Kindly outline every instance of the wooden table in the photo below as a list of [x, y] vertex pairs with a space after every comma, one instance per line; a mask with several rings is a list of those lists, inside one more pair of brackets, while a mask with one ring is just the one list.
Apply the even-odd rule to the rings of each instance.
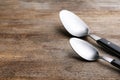
[[[69, 38], [72, 37], [65, 30], [59, 19], [59, 11], [63, 9], [66, 9], [71, 11], [75, 13], [85, 21], [89, 26], [92, 32], [93, 33], [99, 36], [106, 38], [120, 46], [120, 1], [118, 0], [0, 0], [0, 80], [120, 80], [120, 70], [117, 69], [106, 62], [99, 60], [95, 62], [87, 62], [80, 59], [71, 48], [69, 42]], [[88, 37], [83, 40], [85, 40], [89, 42], [98, 48], [101, 55], [105, 55], [114, 58], [118, 58], [107, 53], [107, 52], [93, 41], [93, 40]]]

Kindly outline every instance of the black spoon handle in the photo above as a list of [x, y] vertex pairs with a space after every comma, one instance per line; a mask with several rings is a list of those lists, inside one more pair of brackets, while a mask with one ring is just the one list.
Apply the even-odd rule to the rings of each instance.
[[103, 38], [96, 40], [97, 43], [102, 46], [106, 49], [110, 51], [120, 57], [120, 47], [109, 41]]
[[112, 65], [120, 69], [120, 61], [119, 60], [115, 60], [115, 58], [111, 63]]

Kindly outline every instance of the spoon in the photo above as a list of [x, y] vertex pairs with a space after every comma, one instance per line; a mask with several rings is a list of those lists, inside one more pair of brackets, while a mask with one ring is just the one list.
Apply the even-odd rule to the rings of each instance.
[[60, 19], [61, 21], [67, 31], [72, 35], [78, 37], [89, 36], [94, 40], [100, 45], [104, 47], [104, 48], [117, 55], [120, 57], [120, 47], [105, 39], [97, 36], [93, 34], [90, 34], [89, 31], [90, 31], [87, 25], [87, 24], [84, 23], [78, 16], [71, 12], [67, 10], [64, 10], [60, 11], [60, 15], [59, 13]]
[[120, 69], [120, 61], [118, 60], [113, 59], [108, 57], [100, 56], [99, 55], [98, 50], [93, 46], [87, 42], [77, 38], [71, 38], [70, 40], [70, 44], [74, 51], [82, 58], [88, 61], [94, 61], [98, 59], [100, 59], [104, 60], [108, 62], [114, 66]]

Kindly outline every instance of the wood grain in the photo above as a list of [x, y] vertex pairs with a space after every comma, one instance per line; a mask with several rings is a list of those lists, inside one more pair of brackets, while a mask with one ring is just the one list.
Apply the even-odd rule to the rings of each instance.
[[[66, 9], [72, 11], [82, 18], [89, 26], [92, 32], [93, 33], [99, 36], [101, 36], [115, 43], [120, 46], [120, 10], [120, 1], [118, 0], [0, 0], [0, 80], [119, 80], [120, 78], [120, 70], [117, 69], [107, 63], [103, 61], [99, 60], [96, 62], [87, 62], [80, 59], [71, 48], [68, 41], [71, 36], [64, 29], [59, 19], [59, 11], [63, 9]], [[107, 53], [104, 49], [97, 45], [94, 41], [87, 37], [87, 38], [84, 39], [86, 40], [95, 46], [100, 50], [101, 55], [111, 56], [109, 57], [118, 58], [115, 56], [113, 56]]]

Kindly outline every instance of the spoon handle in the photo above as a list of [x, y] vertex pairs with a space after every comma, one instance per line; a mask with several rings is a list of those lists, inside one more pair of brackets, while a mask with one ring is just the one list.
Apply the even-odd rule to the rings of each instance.
[[120, 69], [120, 61], [119, 60], [115, 60], [115, 58], [111, 63], [112, 65]]
[[120, 57], [120, 47], [109, 41], [103, 38], [96, 40], [97, 43], [102, 46], [109, 51], [115, 54]]

